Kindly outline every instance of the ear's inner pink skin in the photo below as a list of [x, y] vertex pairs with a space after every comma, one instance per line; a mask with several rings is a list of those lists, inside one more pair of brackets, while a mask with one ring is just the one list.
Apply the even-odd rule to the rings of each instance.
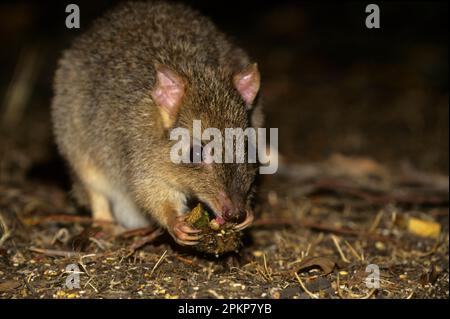
[[236, 74], [233, 79], [234, 85], [244, 100], [248, 105], [252, 104], [258, 93], [260, 86], [260, 74], [256, 64], [252, 64], [241, 72]]
[[167, 67], [163, 65], [156, 65], [156, 83], [155, 87], [151, 93], [152, 97], [158, 106], [160, 107], [172, 117], [176, 116], [180, 104], [185, 92], [185, 85], [183, 79], [174, 71]]

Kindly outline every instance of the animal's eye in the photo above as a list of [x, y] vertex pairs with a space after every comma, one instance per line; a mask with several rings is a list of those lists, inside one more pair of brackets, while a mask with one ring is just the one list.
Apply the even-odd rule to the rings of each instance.
[[203, 148], [201, 144], [197, 145], [195, 145], [190, 148], [190, 163], [199, 164], [197, 163], [202, 163], [203, 159], [202, 158], [202, 154]]

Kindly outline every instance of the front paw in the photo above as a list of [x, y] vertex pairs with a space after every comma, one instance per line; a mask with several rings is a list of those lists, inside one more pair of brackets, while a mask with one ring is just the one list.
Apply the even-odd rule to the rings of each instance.
[[201, 239], [200, 230], [193, 228], [185, 221], [185, 216], [177, 216], [169, 225], [168, 230], [170, 234], [178, 244], [183, 245], [192, 246], [198, 244], [200, 239]]

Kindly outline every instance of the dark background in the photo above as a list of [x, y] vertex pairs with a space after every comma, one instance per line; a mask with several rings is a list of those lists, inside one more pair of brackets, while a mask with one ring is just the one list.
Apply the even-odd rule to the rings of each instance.
[[[206, 258], [175, 244], [167, 234], [152, 239], [153, 232], [140, 232], [130, 236], [111, 235], [107, 225], [93, 223], [88, 211], [75, 204], [70, 196], [67, 172], [53, 142], [49, 112], [52, 95], [52, 80], [58, 57], [76, 35], [88, 29], [89, 23], [117, 1], [75, 1], [81, 8], [81, 31], [65, 29], [65, 8], [69, 1], [9, 1], [0, 3], [0, 269], [0, 298], [216, 298], [218, 294], [228, 298], [310, 298], [300, 284], [300, 276], [308, 289], [322, 298], [448, 298], [448, 221], [448, 2], [376, 2], [381, 8], [381, 30], [365, 29], [365, 3], [270, 1], [189, 1], [189, 3], [210, 17], [258, 62], [262, 75], [262, 93], [267, 115], [267, 127], [279, 127], [280, 151], [289, 159], [307, 165], [286, 165], [278, 174], [263, 176], [256, 202], [257, 219], [244, 238], [244, 244], [238, 255]], [[66, 263], [82, 263], [82, 291], [66, 291], [61, 284], [67, 278]], [[367, 264], [380, 265], [382, 285], [378, 291], [368, 289], [365, 282]], [[303, 271], [307, 257], [318, 257], [317, 266], [337, 264], [329, 275], [319, 269]], [[439, 238], [427, 237], [430, 227], [438, 232]], [[80, 252], [72, 258], [61, 257], [68, 252]]]
[[[366, 29], [365, 24], [365, 7], [369, 2], [328, 2], [268, 1], [206, 1], [184, 1], [212, 18], [220, 28], [235, 39], [259, 64], [262, 75], [262, 93], [267, 115], [267, 127], [278, 127], [280, 151], [291, 159], [303, 162], [322, 160], [334, 153], [368, 156], [389, 164], [410, 163], [422, 169], [448, 173], [448, 2], [376, 2], [381, 8], [381, 29]], [[58, 172], [59, 159], [52, 143], [48, 110], [52, 94], [52, 78], [61, 50], [69, 46], [73, 37], [87, 29], [91, 20], [119, 1], [5, 1], [0, 6], [0, 66], [0, 111], [2, 160], [17, 148]], [[65, 5], [77, 2], [81, 11], [81, 30], [65, 29]]]

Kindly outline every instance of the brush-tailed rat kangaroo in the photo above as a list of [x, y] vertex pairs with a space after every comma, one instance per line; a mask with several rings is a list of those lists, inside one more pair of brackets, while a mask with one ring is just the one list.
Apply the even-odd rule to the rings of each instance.
[[262, 111], [257, 99], [260, 83], [260, 75], [256, 64], [251, 62], [245, 52], [231, 43], [224, 34], [217, 29], [210, 20], [184, 5], [159, 2], [129, 2], [118, 6], [99, 19], [64, 52], [55, 76], [52, 109], [54, 133], [59, 150], [70, 166], [79, 201], [88, 204], [96, 220], [116, 220], [127, 228], [144, 227], [153, 219], [165, 228], [180, 245], [196, 245], [202, 235], [184, 221], [184, 215], [189, 209], [189, 201], [203, 202], [222, 221], [236, 220], [236, 229], [242, 229], [251, 224], [253, 217], [251, 202], [257, 169], [254, 164], [244, 163], [216, 164], [175, 164], [170, 159], [170, 148], [175, 143], [168, 138], [171, 128], [180, 127], [192, 130], [193, 120], [201, 120], [204, 127], [213, 127], [217, 129], [259, 127], [262, 123]]

